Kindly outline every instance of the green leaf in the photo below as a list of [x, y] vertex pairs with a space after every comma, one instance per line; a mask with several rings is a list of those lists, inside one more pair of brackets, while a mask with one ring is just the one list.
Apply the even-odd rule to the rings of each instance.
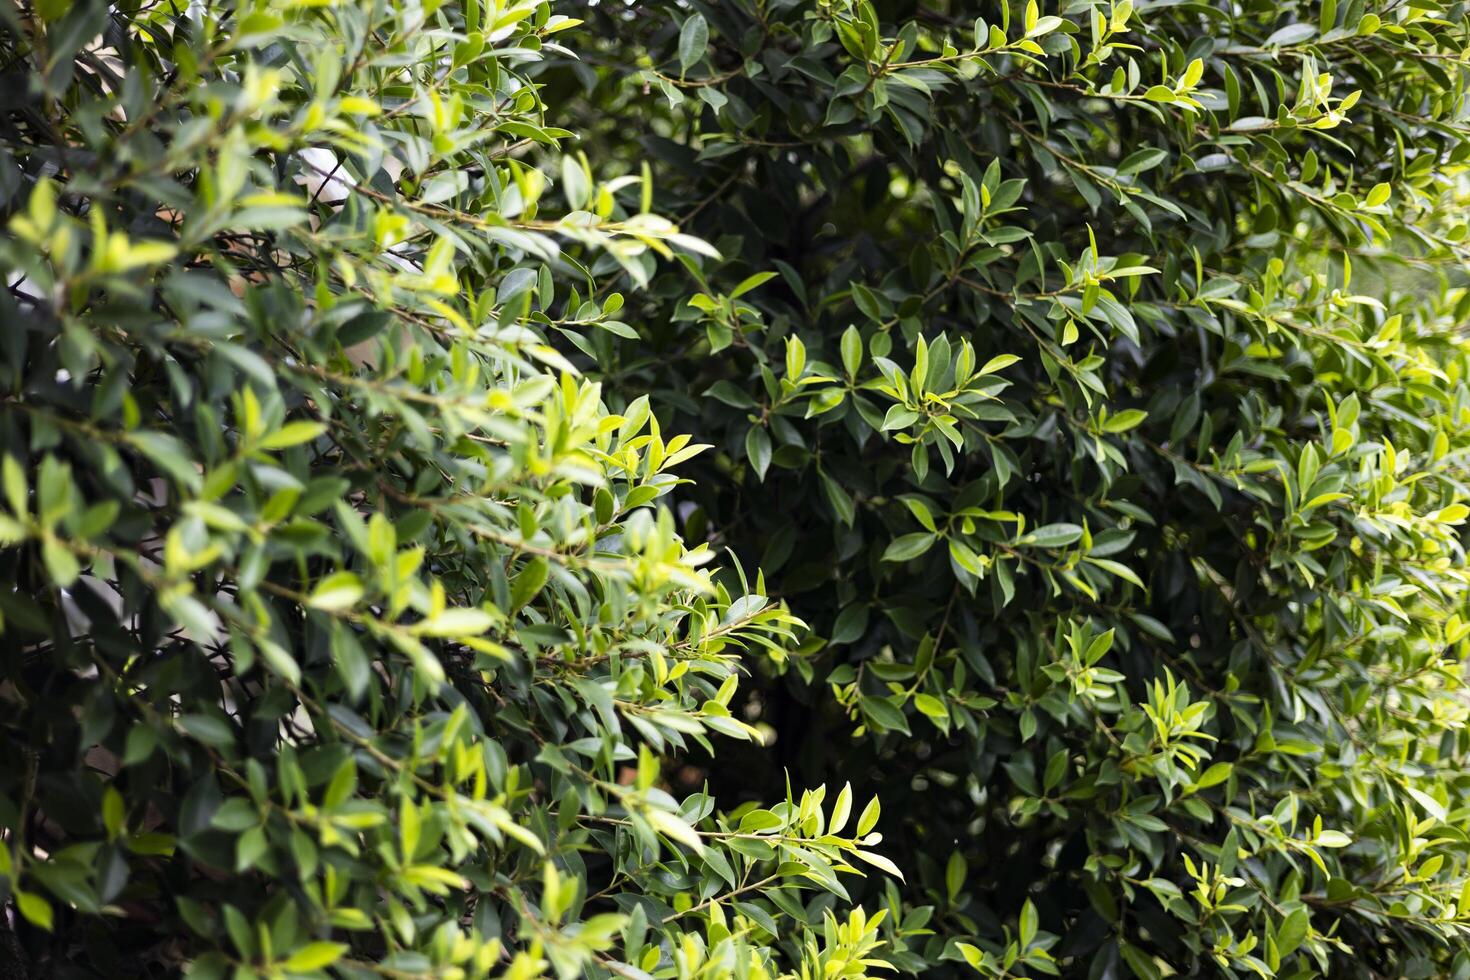
[[747, 457], [756, 474], [758, 480], [763, 480], [770, 463], [772, 453], [770, 440], [764, 428], [758, 426], [754, 426], [747, 431], [745, 438], [745, 448]]
[[494, 618], [484, 610], [476, 608], [447, 608], [414, 626], [415, 631], [421, 635], [437, 637], [470, 637], [482, 635], [494, 624]]
[[190, 714], [179, 717], [179, 724], [185, 733], [203, 743], [217, 749], [233, 748], [235, 738], [234, 731], [226, 722], [208, 715]]
[[982, 970], [987, 961], [987, 955], [978, 948], [971, 944], [960, 942], [955, 945], [967, 963], [976, 970]]
[[686, 18], [679, 35], [678, 48], [681, 73], [686, 72], [703, 58], [708, 46], [708, 26], [703, 16], [697, 12]]
[[871, 724], [881, 731], [895, 731], [912, 734], [907, 721], [902, 711], [886, 698], [877, 696], [861, 697], [861, 708]]
[[875, 852], [854, 848], [849, 852], [861, 860], [897, 878], [901, 881], [905, 880], [901, 870], [888, 858]]
[[1156, 167], [1168, 158], [1167, 151], [1153, 147], [1145, 147], [1132, 153], [1119, 164], [1117, 171], [1119, 175], [1129, 175], [1146, 172]]
[[540, 591], [549, 578], [549, 562], [544, 556], [534, 556], [512, 580], [511, 595], [511, 609], [520, 609], [531, 601]]
[[[1447, 821], [1449, 814], [1447, 808], [1436, 799], [1428, 794], [1411, 786], [1404, 786], [1405, 790], [1425, 812], [1438, 821], [1443, 822]], [[1324, 844], [1323, 846], [1341, 846]], [[1321, 842], [1320, 836], [1317, 842]]]
[[1111, 574], [1132, 584], [1141, 589], [1145, 589], [1146, 585], [1140, 577], [1132, 570], [1123, 564], [1110, 559], [1098, 558], [1088, 555], [1083, 558], [1088, 563], [1103, 569]]
[[956, 849], [950, 856], [946, 865], [945, 879], [947, 896], [952, 900], [959, 896], [963, 889], [968, 869], [967, 861], [962, 853]]
[[296, 972], [311, 972], [323, 969], [333, 964], [347, 952], [349, 947], [344, 944], [332, 942], [311, 942], [293, 951], [283, 964], [286, 970]]
[[1308, 933], [1309, 925], [1309, 912], [1304, 908], [1298, 908], [1287, 914], [1278, 928], [1276, 938], [1277, 951], [1283, 960], [1297, 950]]
[[0, 462], [0, 474], [3, 474], [3, 484], [7, 502], [13, 515], [24, 518], [28, 513], [28, 480], [20, 464], [11, 455], [5, 455]]
[[889, 543], [882, 557], [883, 561], [907, 561], [925, 554], [937, 539], [935, 534], [927, 532], [914, 532], [903, 535]]
[[646, 815], [652, 825], [660, 832], [701, 855], [705, 849], [703, 841], [694, 829], [674, 815], [657, 809], [646, 810]]
[[1068, 523], [1058, 523], [1042, 526], [1016, 540], [1018, 544], [1046, 548], [1061, 548], [1078, 541], [1082, 534], [1082, 528], [1077, 525]]
[[775, 277], [777, 273], [770, 271], [754, 273], [742, 280], [729, 294], [730, 298], [736, 298], [756, 288]]
[[263, 437], [259, 443], [259, 448], [266, 450], [279, 450], [311, 441], [317, 438], [326, 431], [326, 425], [312, 421], [294, 421], [287, 423], [279, 429]]
[[301, 668], [294, 658], [280, 645], [265, 637], [256, 637], [255, 642], [256, 646], [267, 666], [293, 686], [298, 686], [301, 681]]
[[80, 576], [81, 568], [77, 559], [63, 543], [54, 539], [46, 539], [42, 545], [42, 558], [48, 575], [55, 586], [63, 589], [72, 586]]
[[841, 351], [841, 356], [846, 373], [849, 378], [855, 378], [861, 365], [863, 347], [861, 335], [856, 326], [849, 325], [842, 335], [840, 343]]
[[837, 834], [845, 826], [851, 811], [852, 792], [850, 783], [846, 783], [836, 799], [827, 828], [827, 834]]
[[806, 352], [805, 345], [799, 337], [793, 334], [786, 339], [785, 366], [787, 379], [794, 381], [803, 375], [806, 363]]
[[1316, 36], [1318, 30], [1314, 24], [1306, 22], [1289, 23], [1275, 31], [1264, 42], [1266, 46], [1281, 46], [1297, 44]]
[[330, 612], [341, 611], [352, 607], [362, 598], [365, 592], [362, 582], [355, 573], [348, 571], [339, 571], [328, 576], [320, 581], [307, 599], [307, 605], [313, 608]]
[[1031, 900], [1027, 899], [1023, 905], [1018, 924], [1018, 940], [1022, 948], [1028, 947], [1036, 936], [1039, 922], [1036, 908]]
[[1191, 790], [1195, 791], [1211, 787], [1225, 782], [1230, 776], [1233, 770], [1233, 764], [1228, 762], [1219, 762], [1211, 765], [1192, 785]]
[[236, 841], [236, 859], [235, 868], [237, 872], [245, 872], [256, 866], [268, 849], [266, 838], [261, 827], [256, 826], [250, 828], [240, 835]]
[[1021, 357], [1011, 354], [1001, 354], [990, 358], [980, 370], [978, 374], [982, 376], [995, 373], [1020, 361]]
[[935, 697], [924, 693], [916, 693], [913, 698], [915, 707], [926, 716], [940, 723], [947, 723], [949, 719], [949, 712], [942, 701]]
[[31, 924], [48, 932], [53, 931], [53, 911], [51, 906], [42, 896], [29, 892], [16, 889], [12, 892], [17, 908], [23, 918]]
[[1126, 409], [1109, 417], [1102, 425], [1103, 431], [1110, 433], [1120, 433], [1128, 431], [1138, 426], [1148, 417], [1145, 411], [1137, 409]]

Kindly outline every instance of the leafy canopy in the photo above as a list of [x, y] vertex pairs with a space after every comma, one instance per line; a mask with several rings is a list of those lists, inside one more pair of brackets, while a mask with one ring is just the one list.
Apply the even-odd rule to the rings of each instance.
[[1, 874], [20, 919], [4, 955], [52, 973], [389, 976], [858, 977], [881, 971], [944, 976], [1461, 976], [1470, 974], [1470, 741], [1466, 684], [1467, 355], [1466, 8], [1437, 0], [1280, 3], [769, 1], [605, 3], [51, 3], [4, 9], [6, 61], [19, 78], [0, 141], [7, 283], [0, 336], [1, 615]]
[[616, 412], [567, 358], [588, 336], [629, 336], [616, 277], [645, 283], [659, 254], [712, 251], [651, 211], [647, 175], [593, 184], [578, 160], [557, 157], [565, 132], [528, 76], [575, 23], [543, 3], [163, 5], [88, 1], [6, 10], [6, 62], [24, 69], [7, 111], [0, 163], [8, 230], [0, 251], [10, 290], [0, 295], [0, 629], [0, 827], [0, 874], [19, 919], [4, 948], [5, 969], [35, 976], [535, 976], [832, 977], [860, 975], [883, 915], [847, 907], [844, 881], [877, 864], [876, 801], [801, 787], [734, 808], [662, 777], [664, 757], [755, 733], [731, 711], [741, 653], [782, 658], [802, 624], [756, 582], [711, 572], [712, 548], [682, 541], [665, 501], [703, 445], [662, 430], [646, 399], [619, 399]]
[[760, 795], [783, 782], [843, 778], [883, 799], [889, 854], [906, 872], [905, 917], [889, 916], [894, 964], [932, 975], [1439, 976], [1468, 971], [1466, 595], [1466, 284], [1466, 6], [1452, 3], [903, 2], [834, 0], [826, 3], [585, 4], [598, 57], [585, 57], [574, 128], [593, 161], [653, 160], [659, 208], [724, 256], [663, 267], [624, 311], [639, 340], [604, 339], [595, 354], [607, 383], [650, 395], [662, 418], [717, 448], [692, 462], [686, 537], [733, 545], [814, 630], [802, 653], [755, 693], [777, 743], [713, 785]]

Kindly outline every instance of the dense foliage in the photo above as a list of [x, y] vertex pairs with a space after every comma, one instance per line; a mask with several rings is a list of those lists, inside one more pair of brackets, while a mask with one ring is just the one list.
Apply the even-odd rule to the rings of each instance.
[[[623, 313], [640, 339], [606, 338], [594, 352], [606, 386], [651, 395], [666, 424], [717, 446], [692, 465], [686, 536], [735, 547], [815, 632], [791, 671], [756, 694], [776, 744], [714, 782], [721, 794], [838, 777], [881, 797], [890, 855], [909, 875], [904, 897], [933, 935], [895, 933], [894, 963], [926, 973], [1125, 975], [1427, 976], [1468, 970], [1470, 784], [1465, 677], [1466, 347], [1467, 16], [1463, 3], [1405, 3], [909, 3], [905, 2], [591, 4], [571, 12], [591, 23], [572, 128], [611, 173], [651, 157], [662, 211], [719, 248], [724, 261], [663, 270]], [[548, 67], [549, 92], [570, 85]]]
[[542, 205], [551, 148], [562, 134], [524, 74], [570, 23], [540, 2], [433, 7], [41, 4], [9, 20], [0, 305], [0, 874], [16, 916], [0, 961], [10, 976], [717, 976], [860, 974], [882, 917], [835, 906], [863, 859], [879, 804], [795, 786], [768, 807], [722, 808], [661, 778], [660, 757], [752, 731], [729, 711], [739, 653], [786, 649], [799, 622], [738, 577], [727, 588], [710, 574], [711, 548], [684, 545], [661, 501], [702, 446], [662, 431], [646, 399], [612, 413], [556, 346], [569, 334], [624, 333], [619, 298], [580, 299], [587, 260], [605, 254], [645, 277], [649, 252], [705, 249], [648, 211], [638, 179], [588, 185]]
[[1315, 4], [826, 0], [165, 3], [39, 0], [0, 8], [5, 69], [0, 129], [0, 630], [0, 870], [11, 926], [0, 927], [0, 970], [23, 975], [739, 977], [982, 976], [1470, 976], [1470, 689], [1466, 685], [1470, 416], [1467, 261], [1470, 16], [1463, 4], [1369, 0]]

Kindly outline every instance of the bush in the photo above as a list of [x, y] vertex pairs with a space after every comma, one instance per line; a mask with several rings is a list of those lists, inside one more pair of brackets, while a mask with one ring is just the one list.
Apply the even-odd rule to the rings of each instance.
[[1467, 360], [1465, 7], [1446, 3], [1108, 4], [821, 2], [162, 4], [43, 1], [0, 12], [9, 77], [0, 169], [7, 293], [0, 293], [0, 701], [0, 872], [16, 912], [0, 961], [29, 974], [654, 977], [1071, 976], [1470, 976], [1470, 698], [1465, 687]]
[[834, 777], [883, 799], [888, 853], [907, 873], [908, 923], [890, 917], [896, 965], [929, 975], [1139, 975], [1426, 976], [1468, 972], [1465, 620], [1466, 281], [1465, 6], [1457, 4], [1316, 4], [947, 3], [833, 2], [584, 5], [599, 47], [573, 122], [594, 161], [653, 159], [660, 208], [725, 257], [661, 270], [624, 312], [640, 339], [603, 338], [595, 353], [609, 385], [651, 395], [664, 423], [718, 447], [692, 463], [685, 537], [735, 547], [820, 636], [754, 695], [777, 743], [714, 782], [718, 795]]
[[711, 573], [709, 546], [685, 547], [663, 502], [701, 446], [662, 431], [645, 398], [609, 409], [557, 348], [630, 332], [599, 255], [643, 282], [657, 252], [709, 249], [649, 211], [647, 178], [585, 183], [575, 159], [557, 177], [571, 207], [545, 206], [543, 161], [566, 135], [525, 75], [573, 23], [544, 4], [174, 5], [84, 2], [6, 9], [7, 112], [0, 165], [6, 213], [0, 381], [0, 611], [3, 615], [0, 874], [18, 917], [1, 956], [7, 976], [248, 976], [531, 977], [540, 975], [849, 976], [861, 973], [883, 915], [847, 909], [838, 875], [885, 859], [865, 849], [879, 804], [812, 787], [730, 811], [701, 791], [671, 795], [660, 761], [689, 748], [752, 735], [730, 711], [740, 652], [782, 657], [800, 621], [741, 577]]

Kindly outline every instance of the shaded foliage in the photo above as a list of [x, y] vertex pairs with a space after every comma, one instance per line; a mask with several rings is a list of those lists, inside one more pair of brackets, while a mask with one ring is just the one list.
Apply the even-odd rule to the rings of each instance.
[[784, 780], [850, 779], [883, 798], [892, 857], [910, 873], [903, 899], [930, 933], [894, 931], [894, 962], [913, 972], [1096, 975], [1435, 975], [1467, 968], [1464, 633], [1465, 267], [1466, 10], [1462, 4], [897, 3], [590, 4], [576, 13], [593, 24], [574, 123], [592, 160], [653, 160], [660, 209], [718, 247], [725, 259], [663, 270], [624, 312], [640, 340], [606, 339], [594, 353], [608, 385], [650, 395], [670, 424], [718, 447], [694, 463], [686, 535], [736, 547], [814, 629], [803, 655], [752, 695], [777, 741], [715, 785], [758, 795]]

